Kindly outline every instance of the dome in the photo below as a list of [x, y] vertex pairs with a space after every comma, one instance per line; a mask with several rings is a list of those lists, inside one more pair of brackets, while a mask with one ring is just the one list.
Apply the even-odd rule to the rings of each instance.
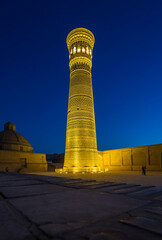
[[19, 151], [22, 152], [33, 152], [33, 149], [28, 141], [22, 135], [17, 132], [16, 131], [16, 127], [13, 123], [9, 122], [4, 125], [4, 131], [1, 131], [0, 134], [0, 149], [3, 150]]

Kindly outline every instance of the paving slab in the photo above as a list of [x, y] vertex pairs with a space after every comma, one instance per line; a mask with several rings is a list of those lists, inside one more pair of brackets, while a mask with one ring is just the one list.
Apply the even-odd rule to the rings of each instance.
[[[121, 184], [117, 184], [108, 186], [104, 188], [96, 189], [97, 191], [102, 192], [113, 192], [115, 190], [128, 188], [131, 187], [127, 184], [123, 183]], [[131, 185], [132, 187], [132, 184]]]
[[73, 186], [77, 185], [80, 185], [93, 182], [94, 184], [95, 180], [93, 181], [83, 180], [79, 180], [77, 181], [66, 181], [60, 184], [63, 185], [64, 185], [68, 186], [66, 185], [70, 186], [75, 185]]
[[82, 181], [85, 181], [83, 180], [79, 178], [80, 179], [65, 179], [64, 182], [66, 183], [70, 183]]
[[128, 225], [143, 229], [148, 231], [154, 233], [162, 235], [162, 222], [160, 221], [155, 220], [153, 219], [142, 217], [132, 217], [132, 218], [125, 220], [120, 220], [121, 223], [128, 224]]
[[156, 197], [155, 200], [162, 201], [162, 196], [158, 196], [160, 197]]
[[55, 235], [62, 239], [67, 240], [81, 240], [85, 239], [90, 240], [142, 240], [144, 239], [151, 240], [149, 239], [157, 240], [161, 240], [161, 239], [160, 235], [156, 235], [147, 231], [126, 225], [127, 224], [121, 224], [119, 221], [120, 218], [121, 220], [121, 216], [117, 215], [116, 216], [108, 218], [103, 218], [98, 221], [95, 222], [91, 222], [91, 223], [79, 228], [74, 229], [67, 231], [64, 232], [63, 235]]
[[93, 233], [92, 233], [88, 235], [88, 240], [103, 240], [101, 239], [106, 240], [125, 240], [127, 239], [127, 235], [122, 233], [118, 231], [111, 231], [107, 232]]
[[44, 181], [48, 181], [54, 183], [67, 181], [70, 180], [72, 180], [64, 177], [49, 176], [43, 175], [38, 175], [26, 174], [26, 177], [29, 179], [39, 180]]
[[[112, 179], [113, 182], [106, 180], [106, 178], [96, 182], [91, 178], [83, 179], [79, 178], [73, 179], [62, 177], [27, 174], [13, 174], [7, 173], [6, 175], [0, 173], [0, 198], [0, 202], [7, 203], [7, 205], [0, 205], [0, 240], [21, 239], [21, 240], [48, 239], [81, 240], [85, 239], [94, 240], [109, 239], [114, 240], [137, 239], [141, 240], [146, 239], [160, 239], [161, 234], [158, 230], [161, 223], [162, 209], [160, 202], [162, 199], [162, 190], [155, 189], [156, 198], [152, 199], [151, 194], [146, 198], [133, 198], [128, 195], [139, 191], [138, 187], [141, 187], [140, 191], [145, 190], [141, 188], [146, 186], [138, 186], [132, 181], [130, 185], [125, 183], [116, 182]], [[143, 216], [138, 218], [143, 219], [142, 227], [137, 226], [141, 220], [136, 221], [136, 226], [132, 224], [121, 224], [118, 219], [123, 219], [128, 216]], [[7, 206], [9, 205], [16, 212], [23, 217], [21, 221]], [[153, 227], [155, 231], [148, 231], [149, 223]], [[110, 190], [106, 193], [103, 191], [106, 189]], [[23, 219], [30, 224], [25, 224]], [[78, 187], [78, 189], [74, 189], [73, 186]], [[149, 196], [152, 200], [148, 201]], [[148, 186], [148, 189], [154, 186]], [[121, 193], [120, 196], [116, 193]], [[159, 226], [154, 228], [154, 225]], [[130, 215], [127, 214], [129, 211]]]
[[115, 183], [113, 182], [88, 182], [84, 184], [83, 183], [81, 187], [84, 188], [94, 188], [106, 185], [113, 184]]
[[[85, 183], [85, 186], [90, 185], [97, 185], [106, 184], [106, 182], [104, 181], [98, 181], [98, 183], [95, 179], [93, 182], [89, 182]], [[107, 183], [108, 183], [108, 182], [107, 181]]]
[[117, 190], [121, 190], [125, 189], [123, 190], [133, 188], [138, 186], [140, 185], [130, 184], [124, 184], [126, 185], [117, 186], [113, 186], [109, 188], [109, 192], [110, 191], [114, 193], [116, 193]]
[[25, 198], [9, 199], [9, 202], [26, 216], [32, 221], [40, 225], [44, 225], [48, 223], [63, 224], [72, 223], [75, 225], [81, 224], [96, 220], [106, 216], [106, 217], [110, 217], [123, 212], [128, 211], [137, 207], [143, 206], [146, 204], [150, 203], [150, 201], [143, 200], [130, 198], [123, 196], [120, 197], [120, 205], [119, 202], [119, 196], [117, 195], [106, 194], [84, 190], [77, 190], [73, 190], [57, 192], [57, 194], [52, 194], [42, 195], [31, 197]]
[[[71, 182], [72, 182], [70, 178], [68, 181], [68, 179], [64, 179], [58, 178], [56, 179], [52, 177], [47, 177], [49, 178], [43, 179], [43, 181], [47, 181], [46, 182], [55, 184], [62, 185], [66, 182], [66, 183]], [[77, 182], [75, 180], [73, 182]], [[41, 180], [41, 178], [38, 179]]]
[[26, 180], [30, 178], [27, 177], [20, 176], [18, 177], [14, 176], [10, 176], [9, 174], [9, 176], [5, 176], [0, 174], [0, 182], [1, 182], [5, 181], [3, 182], [9, 181], [7, 182], [15, 181]]
[[117, 186], [126, 185], [126, 183], [110, 183], [112, 182], [108, 183], [104, 184], [106, 183], [102, 184], [100, 184], [92, 186], [87, 187], [90, 189], [97, 189], [108, 188], [113, 186]]
[[4, 201], [0, 201], [0, 239], [3, 240], [8, 240], [12, 239], [21, 240], [23, 239], [28, 240], [33, 240], [35, 239], [24, 225], [23, 222], [20, 222], [10, 209], [9, 209], [7, 205]]
[[133, 186], [129, 188], [120, 189], [114, 190], [114, 193], [125, 194], [132, 193], [130, 192], [135, 192], [145, 189], [152, 188], [149, 186], [144, 186], [137, 185]]
[[57, 224], [59, 223], [54, 224], [56, 223], [47, 224], [39, 226], [39, 227], [44, 233], [50, 237], [53, 237], [57, 235], [61, 235], [65, 233], [63, 232], [71, 231], [69, 230], [75, 231], [75, 229], [80, 228], [83, 226], [85, 226], [85, 223], [80, 223], [76, 224], [75, 222], [73, 223], [63, 223]]
[[94, 181], [88, 181], [84, 180], [86, 181], [83, 180], [81, 181], [75, 182], [65, 183], [61, 183], [58, 185], [63, 186], [64, 186], [72, 188], [81, 189], [83, 185], [89, 182], [96, 182]]
[[41, 184], [39, 185], [35, 185], [23, 186], [9, 187], [1, 189], [1, 191], [5, 197], [10, 198], [20, 197], [27, 196], [41, 195], [43, 194], [56, 193], [62, 191], [64, 192], [70, 190], [67, 188], [51, 184]]
[[[81, 182], [85, 180], [79, 179], [66, 179], [62, 180], [61, 178], [56, 180], [58, 181], [56, 182], [60, 182], [62, 184], [67, 184]], [[51, 179], [52, 181], [52, 178]]]
[[129, 194], [129, 196], [139, 197], [146, 196], [154, 194], [161, 192], [162, 192], [162, 186], [158, 186], [154, 187], [151, 187], [153, 188], [143, 190], [138, 192], [132, 193]]
[[27, 179], [25, 180], [14, 181], [16, 180], [8, 181], [6, 181], [0, 182], [0, 189], [4, 187], [6, 188], [7, 187], [23, 186], [30, 185], [34, 185], [43, 184], [45, 183], [37, 180], [33, 180]]
[[145, 210], [145, 211], [153, 213], [158, 215], [162, 215], [162, 207], [152, 207]]

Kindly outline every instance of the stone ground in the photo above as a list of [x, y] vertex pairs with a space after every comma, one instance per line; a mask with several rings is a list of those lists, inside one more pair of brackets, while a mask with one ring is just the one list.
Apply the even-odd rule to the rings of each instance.
[[125, 240], [162, 239], [162, 173], [149, 173], [143, 177], [140, 172], [127, 172], [119, 173], [111, 172], [99, 174], [71, 174], [37, 173], [28, 174], [8, 173], [4, 173], [0, 172], [0, 240], [45, 240], [49, 239], [58, 240], [74, 240]]

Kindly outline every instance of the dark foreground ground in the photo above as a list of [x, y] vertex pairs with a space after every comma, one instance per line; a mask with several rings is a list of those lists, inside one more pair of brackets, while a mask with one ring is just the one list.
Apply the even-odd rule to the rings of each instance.
[[[152, 180], [158, 178], [158, 184], [151, 184], [151, 178], [143, 175], [144, 183], [140, 185], [137, 180], [133, 183], [126, 174], [121, 177], [114, 177], [108, 178], [104, 175], [97, 178], [82, 176], [74, 177], [66, 175], [51, 175], [4, 173], [0, 172], [0, 240], [25, 240], [52, 239], [57, 240], [62, 239], [79, 240], [83, 239], [88, 240], [125, 240], [129, 239], [134, 240], [153, 239], [158, 240], [162, 239], [162, 183], [160, 186], [159, 181], [162, 181], [162, 175], [152, 174]], [[126, 179], [127, 181], [123, 182], [119, 179]], [[147, 185], [147, 179], [149, 180]]]

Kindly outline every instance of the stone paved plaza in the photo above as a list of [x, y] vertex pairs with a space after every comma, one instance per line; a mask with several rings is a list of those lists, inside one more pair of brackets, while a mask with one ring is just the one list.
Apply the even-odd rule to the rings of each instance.
[[143, 177], [140, 172], [111, 173], [111, 172], [104, 174], [63, 174], [46, 173], [28, 174], [4, 173], [0, 172], [0, 240], [28, 240], [49, 239], [62, 240], [66, 239], [105, 240], [122, 240], [131, 239], [135, 240], [152, 239], [162, 239], [162, 173], [149, 173]]

